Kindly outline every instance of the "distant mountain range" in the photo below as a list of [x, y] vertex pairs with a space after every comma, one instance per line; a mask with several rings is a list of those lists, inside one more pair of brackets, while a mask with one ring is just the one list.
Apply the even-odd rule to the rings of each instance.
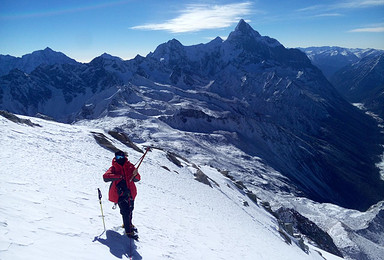
[[384, 50], [366, 49], [352, 49], [337, 47], [312, 47], [300, 49], [305, 52], [315, 66], [319, 67], [324, 74], [340, 93], [351, 103], [360, 103], [362, 107], [378, 116], [382, 119], [384, 118], [384, 68], [383, 64]]
[[325, 47], [318, 47], [298, 48], [306, 53], [309, 58], [314, 65], [321, 69], [325, 76], [329, 79], [339, 70], [360, 60], [367, 57], [373, 57], [382, 54], [384, 54], [384, 50], [368, 49], [349, 48], [335, 47], [323, 46]]
[[372, 56], [368, 56], [354, 63], [344, 67], [333, 75], [330, 80], [333, 84], [347, 100], [353, 103], [361, 103], [368, 111], [372, 112], [382, 120], [384, 117], [384, 52], [383, 54]]
[[[299, 49], [287, 49], [276, 40], [259, 34], [242, 20], [225, 41], [218, 38], [206, 44], [184, 46], [174, 39], [157, 47], [155, 51], [144, 57], [138, 56], [132, 60], [124, 61], [119, 58], [104, 54], [85, 64], [78, 63], [62, 54], [48, 49], [23, 56], [11, 67], [11, 57], [3, 58], [9, 63], [1, 63], [2, 71], [10, 70], [0, 78], [0, 109], [20, 114], [31, 115], [42, 114], [62, 122], [122, 115], [139, 120], [152, 120], [186, 132], [210, 134], [208, 141], [214, 146], [219, 135], [222, 142], [231, 142], [251, 156], [258, 156], [269, 165], [283, 174], [287, 179], [279, 183], [279, 189], [305, 196], [320, 202], [330, 202], [349, 208], [366, 209], [384, 197], [384, 183], [380, 178], [379, 169], [375, 166], [383, 149], [383, 138], [375, 121], [347, 102], [328, 81], [320, 70]], [[222, 166], [219, 160], [216, 167]]]

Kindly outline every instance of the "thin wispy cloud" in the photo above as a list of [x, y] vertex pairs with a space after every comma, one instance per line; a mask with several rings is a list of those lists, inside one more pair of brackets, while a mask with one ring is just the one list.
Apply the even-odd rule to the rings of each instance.
[[231, 26], [245, 16], [251, 13], [252, 2], [244, 2], [242, 3], [238, 3], [223, 5], [193, 4], [186, 6], [185, 10], [181, 11], [179, 16], [162, 23], [153, 23], [131, 27], [131, 29], [142, 30], [164, 30], [173, 33], [194, 32], [209, 29], [215, 29], [226, 28]]
[[323, 14], [314, 15], [314, 17], [336, 17], [343, 16], [342, 14], [338, 13], [321, 13]]
[[335, 8], [363, 8], [379, 6], [384, 5], [384, 0], [355, 0], [353, 1], [347, 1], [339, 3], [334, 5]]
[[326, 5], [325, 4], [321, 5], [316, 5], [310, 6], [296, 10], [299, 12], [318, 11], [322, 11], [322, 12], [326, 11], [347, 9], [368, 8], [372, 7], [383, 6], [384, 4], [384, 0], [351, 0], [347, 1], [343, 1], [338, 3]]
[[76, 13], [92, 10], [100, 9], [104, 9], [110, 7], [121, 5], [124, 5], [130, 2], [130, 0], [124, 0], [122, 1], [112, 1], [104, 3], [93, 3], [85, 5], [80, 3], [75, 6], [63, 6], [52, 9], [47, 6], [45, 10], [38, 10], [26, 12], [6, 13], [0, 13], [0, 19], [14, 20], [19, 19], [31, 18], [40, 17], [55, 16], [67, 14]]
[[371, 33], [379, 33], [384, 32], [384, 26], [382, 27], [373, 27], [359, 28], [348, 31], [351, 32], [363, 32], [368, 33], [366, 32]]
[[304, 7], [306, 8], [302, 8], [295, 10], [298, 12], [305, 12], [317, 10], [323, 10], [325, 9], [325, 5], [311, 5], [313, 6]]

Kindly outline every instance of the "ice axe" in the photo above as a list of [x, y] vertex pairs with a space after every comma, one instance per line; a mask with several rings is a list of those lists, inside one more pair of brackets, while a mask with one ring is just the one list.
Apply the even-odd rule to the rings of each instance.
[[[137, 171], [141, 164], [148, 151], [150, 151], [151, 147], [147, 147], [145, 153], [143, 155], [136, 164], [138, 164], [138, 165], [135, 170], [136, 171]], [[134, 178], [136, 175], [136, 174], [132, 176], [129, 181], [131, 182]]]

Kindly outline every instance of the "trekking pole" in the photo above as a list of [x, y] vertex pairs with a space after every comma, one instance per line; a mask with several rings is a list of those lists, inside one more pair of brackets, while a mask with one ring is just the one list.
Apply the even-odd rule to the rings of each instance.
[[99, 201], [101, 209], [102, 219], [103, 220], [104, 232], [106, 231], [105, 223], [104, 218], [102, 204], [101, 200], [102, 196], [100, 189], [98, 187], [98, 193]]

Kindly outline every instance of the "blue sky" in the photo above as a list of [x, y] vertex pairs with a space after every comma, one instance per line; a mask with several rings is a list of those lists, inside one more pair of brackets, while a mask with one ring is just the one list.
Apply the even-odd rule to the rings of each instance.
[[288, 0], [284, 1], [268, 0], [245, 1], [167, 0], [128, 0], [118, 1], [96, 0], [68, 0], [64, 1], [46, 0], [0, 0], [0, 54], [7, 54], [18, 57], [31, 52], [49, 47], [81, 62], [88, 62], [105, 52], [126, 59], [131, 59], [138, 54], [145, 56], [160, 44], [174, 38], [178, 39], [184, 45], [191, 45], [208, 42], [217, 36], [224, 38], [233, 30], [240, 19], [244, 19], [262, 35], [266, 35], [276, 39], [286, 47], [335, 46], [354, 48], [371, 48], [384, 49], [384, 0]]

